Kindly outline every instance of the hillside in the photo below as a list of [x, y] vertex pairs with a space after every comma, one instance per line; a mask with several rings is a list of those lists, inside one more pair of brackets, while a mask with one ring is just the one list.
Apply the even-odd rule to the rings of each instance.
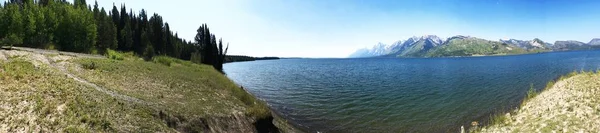
[[522, 40], [512, 39], [495, 41], [467, 36], [454, 36], [444, 40], [434, 35], [427, 35], [419, 37], [412, 37], [404, 41], [397, 41], [389, 45], [380, 43], [371, 48], [360, 49], [349, 55], [350, 58], [371, 57], [446, 57], [469, 56], [503, 55], [533, 53], [557, 51], [583, 50], [600, 49], [600, 39], [596, 38], [587, 43], [576, 41], [556, 41], [554, 44], [545, 42], [537, 38], [530, 40]]
[[388, 56], [405, 57], [421, 57], [425, 55], [426, 55], [429, 50], [438, 46], [442, 45], [442, 40], [436, 36], [429, 35], [429, 36], [416, 37], [410, 38], [406, 41], [400, 45], [398, 45], [392, 48], [392, 52], [387, 54]]
[[447, 42], [443, 45], [435, 48], [427, 52], [426, 57], [436, 57], [459, 56], [471, 56], [492, 55], [498, 55], [515, 54], [526, 53], [526, 50], [521, 48], [508, 45], [508, 44], [495, 41], [488, 41], [488, 40], [471, 37], [456, 36], [458, 37], [449, 38]]
[[[274, 126], [273, 117], [265, 104], [240, 88], [227, 78], [210, 66], [206, 65], [200, 65], [167, 57], [155, 57], [153, 62], [147, 62], [131, 54], [113, 53], [110, 59], [99, 56], [33, 49], [19, 48], [22, 50], [0, 50], [0, 84], [0, 97], [0, 119], [0, 132], [279, 132], [278, 128]], [[275, 124], [293, 130], [289, 125], [278, 118], [274, 118], [278, 120]]]
[[600, 47], [595, 40], [597, 40], [598, 39], [594, 39], [589, 42], [590, 43], [585, 43], [577, 41], [572, 40], [564, 41], [556, 41], [553, 46], [552, 48], [556, 50], [557, 51], [577, 50], [583, 50], [596, 49], [600, 48]]
[[600, 96], [600, 72], [595, 73], [591, 72], [585, 73], [572, 73], [566, 77], [562, 77], [557, 83], [549, 83], [546, 89], [531, 98], [526, 100], [518, 111], [513, 112], [497, 117], [492, 125], [481, 129], [475, 130], [479, 132], [595, 132], [600, 131]]

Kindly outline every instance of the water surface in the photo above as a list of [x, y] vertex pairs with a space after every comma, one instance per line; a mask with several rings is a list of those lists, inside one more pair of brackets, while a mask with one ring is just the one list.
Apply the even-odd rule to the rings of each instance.
[[313, 131], [330, 132], [456, 132], [461, 125], [467, 125], [472, 121], [481, 121], [487, 119], [491, 113], [517, 107], [532, 84], [536, 90], [545, 87], [547, 82], [572, 71], [600, 69], [600, 51], [577, 51], [575, 52], [558, 52], [526, 55], [482, 57], [448, 58], [374, 58], [352, 59], [290, 59], [229, 63], [224, 65], [224, 70], [230, 78], [258, 97], [267, 101], [271, 107], [292, 121]]

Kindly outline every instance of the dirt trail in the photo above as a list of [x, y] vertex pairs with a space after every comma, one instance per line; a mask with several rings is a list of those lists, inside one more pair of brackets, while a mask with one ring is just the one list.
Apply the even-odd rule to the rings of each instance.
[[[76, 81], [83, 84], [91, 87], [99, 91], [109, 95], [115, 98], [126, 101], [149, 106], [153, 104], [142, 100], [115, 92], [102, 87], [96, 84], [92, 83], [73, 74], [68, 71], [66, 67], [64, 62], [68, 62], [67, 60], [74, 58], [105, 58], [102, 56], [76, 53], [56, 51], [54, 50], [47, 50], [27, 48], [16, 47], [12, 47], [13, 50], [0, 50], [0, 60], [7, 60], [12, 57], [18, 57], [16, 56], [24, 57], [24, 59], [33, 63], [37, 68], [42, 64], [44, 64], [55, 69], [59, 72]], [[61, 62], [61, 64], [58, 63]]]
[[151, 104], [142, 100], [132, 97], [114, 92], [106, 89], [88, 81], [74, 75], [69, 72], [68, 71], [63, 65], [57, 65], [56, 62], [53, 61], [47, 57], [46, 58], [50, 61], [48, 65], [53, 67], [57, 69], [70, 78], [74, 79], [74, 80], [79, 82], [85, 85], [90, 86], [99, 91], [109, 95], [112, 97], [127, 101], [145, 105], [151, 105]]

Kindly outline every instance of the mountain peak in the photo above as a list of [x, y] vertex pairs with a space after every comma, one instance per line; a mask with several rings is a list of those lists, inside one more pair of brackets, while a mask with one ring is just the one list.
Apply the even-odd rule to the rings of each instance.
[[[361, 49], [352, 54], [353, 57], [369, 57], [378, 56], [401, 57], [423, 57], [432, 53], [432, 51], [430, 51], [445, 47], [438, 47], [440, 46], [458, 44], [471, 44], [468, 42], [474, 42], [487, 45], [492, 45], [504, 47], [509, 50], [518, 49], [529, 51], [539, 50], [540, 51], [559, 51], [568, 50], [591, 49], [600, 49], [600, 38], [594, 38], [589, 43], [585, 43], [573, 40], [557, 41], [554, 44], [545, 42], [538, 38], [534, 38], [531, 40], [521, 40], [509, 38], [501, 39], [494, 41], [470, 36], [460, 35], [452, 36], [445, 40], [440, 39], [437, 35], [423, 35], [421, 36], [414, 36], [409, 38], [404, 41], [400, 40], [388, 45], [380, 42], [372, 48]], [[433, 52], [440, 52], [439, 50]], [[443, 49], [441, 53], [444, 53]], [[488, 52], [483, 54], [489, 54]]]
[[595, 38], [591, 40], [588, 44], [591, 45], [600, 45], [600, 38]]
[[463, 39], [470, 38], [470, 36], [456, 35], [457, 36], [453, 36], [447, 39], [447, 41], [455, 39]]

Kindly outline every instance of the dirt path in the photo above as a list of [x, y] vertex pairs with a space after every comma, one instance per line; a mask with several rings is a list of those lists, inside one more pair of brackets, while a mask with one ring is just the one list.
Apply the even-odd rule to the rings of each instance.
[[[117, 93], [118, 92], [111, 91], [96, 84], [92, 83], [73, 74], [68, 71], [64, 63], [64, 62], [68, 62], [69, 59], [76, 58], [105, 58], [102, 56], [76, 53], [68, 52], [64, 52], [52, 50], [48, 50], [28, 48], [16, 47], [12, 47], [13, 50], [0, 50], [0, 60], [7, 60], [12, 57], [24, 57], [25, 60], [32, 62], [35, 66], [39, 66], [42, 64], [44, 64], [55, 69], [59, 72], [76, 81], [80, 83], [91, 87], [98, 91], [102, 92], [111, 96], [112, 97], [122, 100], [139, 104], [148, 105], [152, 105], [151, 103], [129, 96]], [[64, 64], [59, 64], [58, 62], [62, 62]]]
[[46, 57], [49, 61], [49, 63], [48, 65], [57, 69], [64, 74], [73, 79], [85, 85], [92, 87], [98, 91], [102, 92], [111, 96], [112, 97], [127, 101], [145, 105], [150, 105], [150, 103], [144, 101], [136, 98], [121, 94], [108, 90], [95, 84], [76, 76], [72, 74], [62, 65], [58, 65], [51, 59], [46, 56]]
[[66, 55], [75, 57], [92, 58], [105, 58], [104, 56], [98, 55], [86, 54], [80, 53], [68, 52], [53, 50], [40, 49], [21, 47], [12, 47], [9, 49], [13, 49], [15, 50], [31, 52], [40, 54], [45, 55], [49, 55], [53, 54], [58, 55]]

